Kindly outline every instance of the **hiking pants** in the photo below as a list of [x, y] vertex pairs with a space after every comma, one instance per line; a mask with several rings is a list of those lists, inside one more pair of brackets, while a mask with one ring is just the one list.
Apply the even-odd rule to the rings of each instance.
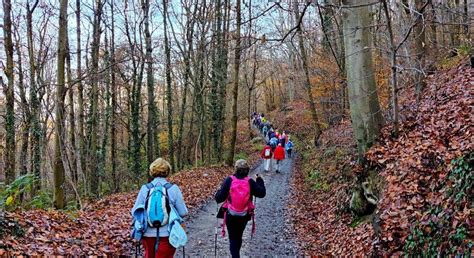
[[279, 171], [280, 173], [279, 169], [279, 165], [281, 161], [282, 160], [277, 160], [276, 165], [276, 171]]
[[271, 163], [271, 157], [270, 159], [266, 159], [265, 162], [264, 170], [266, 171], [270, 171]]
[[227, 212], [226, 223], [227, 229], [229, 237], [230, 249], [230, 251], [232, 258], [239, 258], [240, 256], [240, 251], [242, 244], [242, 237], [246, 226], [249, 219], [248, 216], [233, 216], [228, 213]]
[[170, 258], [174, 257], [174, 254], [176, 250], [169, 242], [169, 241], [168, 237], [160, 237], [159, 240], [158, 250], [155, 252], [156, 237], [143, 237], [142, 239], [142, 243], [144, 247], [145, 251], [145, 258]]
[[287, 151], [288, 155], [288, 157], [292, 158], [291, 157], [292, 153], [292, 149], [288, 149]]

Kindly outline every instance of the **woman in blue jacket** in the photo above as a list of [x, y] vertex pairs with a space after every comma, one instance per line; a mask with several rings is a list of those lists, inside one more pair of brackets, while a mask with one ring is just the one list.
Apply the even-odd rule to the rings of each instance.
[[[149, 167], [149, 174], [153, 179], [150, 183], [142, 186], [139, 193], [134, 206], [132, 209], [132, 216], [137, 217], [137, 213], [146, 211], [147, 202], [150, 189], [159, 185], [165, 187], [169, 199], [170, 205], [174, 206], [178, 214], [182, 217], [187, 215], [188, 211], [183, 199], [182, 193], [177, 185], [169, 183], [166, 178], [170, 175], [171, 168], [170, 164], [165, 160], [161, 158], [157, 158]], [[158, 228], [149, 226], [146, 222], [144, 226], [146, 229], [141, 240], [145, 250], [145, 258], [158, 257], [173, 257], [176, 250], [168, 241], [169, 234], [168, 229], [168, 225], [164, 225]], [[157, 250], [155, 250], [155, 246], [159, 246]], [[157, 240], [157, 235], [159, 239]]]

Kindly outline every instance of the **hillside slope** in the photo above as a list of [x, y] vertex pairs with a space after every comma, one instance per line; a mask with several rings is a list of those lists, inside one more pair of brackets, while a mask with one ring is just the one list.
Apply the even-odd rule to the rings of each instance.
[[[278, 125], [287, 128], [296, 136], [301, 157], [293, 183], [293, 197], [296, 201], [290, 206], [295, 210], [293, 223], [299, 237], [302, 250], [307, 254], [329, 254], [333, 255], [350, 254], [373, 254], [386, 255], [404, 252], [413, 254], [428, 253], [456, 253], [468, 250], [472, 247], [473, 229], [472, 185], [474, 181], [472, 154], [474, 145], [473, 110], [474, 70], [462, 64], [429, 76], [419, 105], [415, 104], [414, 92], [410, 89], [401, 92], [401, 116], [400, 137], [392, 138], [390, 123], [384, 128], [378, 144], [372, 147], [367, 154], [369, 165], [365, 170], [375, 171], [384, 179], [375, 216], [355, 218], [350, 214], [349, 201], [358, 176], [363, 169], [354, 165], [355, 144], [352, 138], [350, 122], [346, 120], [324, 131], [319, 148], [314, 148], [304, 139], [311, 139], [311, 131], [303, 125], [307, 115], [301, 111], [303, 104], [297, 103], [290, 106], [291, 111], [279, 116]], [[451, 164], [456, 159], [455, 165]]]

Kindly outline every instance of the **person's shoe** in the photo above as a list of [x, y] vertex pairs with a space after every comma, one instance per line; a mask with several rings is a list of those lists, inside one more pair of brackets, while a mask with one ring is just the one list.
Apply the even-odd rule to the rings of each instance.
[[276, 173], [280, 173], [280, 171], [278, 170], [276, 170]]

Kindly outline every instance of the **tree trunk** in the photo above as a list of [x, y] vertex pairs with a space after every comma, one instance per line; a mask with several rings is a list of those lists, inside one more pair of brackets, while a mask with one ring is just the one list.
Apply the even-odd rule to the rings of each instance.
[[390, 54], [391, 74], [392, 94], [391, 92], [392, 101], [391, 106], [392, 104], [393, 122], [393, 130], [392, 132], [395, 137], [398, 137], [399, 129], [399, 119], [398, 114], [399, 110], [398, 105], [398, 96], [397, 73], [397, 52], [398, 48], [395, 46], [393, 30], [388, 5], [386, 0], [382, 0], [384, 11], [387, 21], [387, 28], [389, 33], [390, 47], [391, 51]]
[[118, 88], [116, 84], [116, 80], [115, 73], [116, 69], [115, 62], [116, 64], [115, 53], [115, 33], [114, 26], [115, 28], [114, 13], [114, 0], [112, 0], [110, 6], [111, 4], [111, 44], [110, 48], [112, 65], [111, 66], [111, 77], [112, 91], [111, 96], [112, 100], [111, 113], [111, 148], [111, 162], [112, 167], [111, 171], [113, 183], [113, 192], [115, 193], [119, 191], [120, 185], [117, 175], [117, 151], [116, 120], [117, 98]]
[[26, 95], [24, 81], [24, 77], [22, 63], [22, 54], [20, 40], [20, 36], [18, 31], [16, 28], [15, 33], [15, 46], [17, 54], [18, 62], [18, 83], [20, 94], [21, 105], [22, 113], [23, 125], [21, 129], [22, 138], [20, 150], [20, 175], [24, 175], [28, 173], [28, 158], [29, 138], [29, 134], [31, 122], [31, 118], [29, 104], [27, 100]]
[[3, 24], [4, 38], [4, 44], [6, 56], [6, 66], [4, 70], [8, 81], [7, 87], [3, 90], [6, 97], [6, 116], [5, 120], [6, 134], [5, 159], [5, 173], [6, 183], [8, 184], [14, 181], [15, 177], [15, 139], [14, 94], [14, 75], [13, 52], [12, 31], [11, 8], [11, 0], [3, 0], [4, 18]]
[[183, 97], [180, 113], [178, 130], [177, 149], [177, 162], [178, 170], [183, 169], [183, 155], [182, 155], [184, 127], [184, 120], [186, 108], [188, 91], [190, 82], [191, 68], [191, 56], [193, 44], [194, 24], [195, 22], [194, 17], [197, 11], [197, 1], [194, 8], [193, 16], [187, 18], [186, 29], [186, 44], [183, 58], [184, 58], [185, 69], [183, 81], [184, 81], [184, 89], [182, 95], [182, 99]]
[[220, 89], [223, 78], [223, 73], [226, 72], [221, 70], [226, 68], [222, 66], [223, 59], [222, 54], [223, 49], [222, 30], [222, 0], [217, 0], [215, 7], [216, 19], [215, 26], [214, 31], [215, 29], [215, 45], [216, 49], [213, 54], [212, 62], [211, 95], [210, 99], [211, 109], [211, 126], [212, 124], [211, 132], [211, 136], [213, 144], [213, 156], [218, 160], [219, 152], [220, 136], [221, 112], [220, 107], [222, 106], [221, 101], [225, 101], [221, 98]]
[[110, 102], [111, 94], [110, 88], [111, 80], [111, 64], [109, 52], [109, 49], [107, 33], [105, 33], [104, 40], [105, 45], [104, 58], [105, 67], [108, 67], [105, 72], [105, 116], [103, 120], [104, 127], [103, 129], [102, 136], [103, 136], [101, 145], [100, 149], [98, 153], [98, 165], [99, 183], [103, 180], [105, 176], [105, 172], [107, 151], [108, 139], [109, 124], [111, 113], [111, 106]]
[[425, 25], [423, 17], [422, 19], [423, 14], [424, 6], [425, 5], [424, 0], [415, 0], [415, 3], [417, 11], [415, 14], [417, 21], [415, 25], [413, 30], [415, 38], [416, 65], [415, 66], [416, 70], [415, 75], [415, 81], [416, 85], [415, 85], [417, 104], [419, 101], [421, 96], [421, 92], [424, 86], [424, 72], [423, 72], [425, 64], [425, 48], [426, 44], [425, 39]]
[[91, 105], [89, 113], [89, 131], [88, 133], [90, 138], [89, 145], [89, 154], [88, 163], [89, 167], [88, 171], [90, 183], [91, 193], [94, 197], [97, 197], [99, 193], [99, 171], [98, 163], [99, 163], [97, 146], [98, 142], [97, 135], [98, 137], [98, 96], [99, 92], [98, 87], [99, 76], [98, 72], [99, 66], [99, 59], [100, 33], [101, 35], [100, 27], [102, 12], [102, 6], [103, 2], [100, 0], [96, 0], [96, 6], [94, 12], [93, 34], [93, 38], [91, 46], [91, 69], [92, 73], [91, 78], [91, 94], [90, 92]]
[[58, 28], [59, 26], [58, 37], [58, 50], [57, 73], [56, 102], [55, 121], [54, 161], [54, 208], [61, 209], [65, 207], [65, 196], [64, 191], [65, 171], [62, 156], [62, 144], [64, 132], [64, 112], [65, 78], [65, 64], [67, 44], [67, 0], [61, 0], [60, 5], [60, 10]]
[[172, 102], [171, 67], [170, 46], [169, 44], [167, 28], [168, 4], [168, 0], [163, 0], [163, 7], [164, 11], [163, 12], [164, 39], [166, 62], [166, 73], [167, 95], [166, 93], [167, 99], [167, 103], [168, 119], [167, 117], [168, 125], [168, 148], [170, 164], [172, 168], [172, 173], [174, 173], [175, 169], [174, 153], [173, 132], [173, 107]]
[[[317, 146], [319, 138], [321, 134], [316, 106], [312, 92], [309, 70], [308, 59], [306, 51], [304, 44], [302, 32], [302, 22], [297, 31], [298, 35], [298, 43], [305, 79], [305, 88], [307, 92], [308, 97], [308, 101], [313, 122], [313, 126], [315, 130], [314, 141], [314, 145]], [[295, 20], [298, 21], [301, 19], [299, 11], [298, 5], [295, 1], [294, 7], [295, 15]]]
[[27, 41], [28, 49], [30, 90], [29, 94], [31, 107], [31, 143], [30, 147], [31, 157], [31, 171], [37, 180], [34, 184], [33, 189], [33, 194], [40, 189], [41, 183], [41, 149], [40, 145], [41, 137], [41, 130], [39, 114], [40, 110], [40, 102], [38, 98], [38, 89], [35, 78], [38, 76], [37, 72], [37, 68], [35, 63], [34, 48], [32, 26], [32, 19], [33, 13], [39, 1], [37, 0], [31, 9], [28, 1], [27, 4]]
[[374, 143], [379, 133], [383, 123], [383, 119], [379, 104], [373, 69], [369, 28], [371, 24], [371, 19], [369, 7], [365, 5], [371, 1], [367, 0], [360, 1], [350, 0], [344, 0], [343, 4], [348, 7], [352, 5], [358, 5], [358, 7], [350, 7], [344, 14], [343, 22], [346, 57], [347, 73], [347, 81], [349, 89], [349, 96], [352, 125], [357, 143], [360, 162], [367, 149]]
[[156, 115], [156, 108], [154, 92], [153, 62], [152, 53], [152, 47], [151, 34], [149, 28], [149, 14], [150, 0], [141, 0], [142, 9], [144, 16], [144, 31], [145, 37], [146, 53], [145, 57], [147, 65], [147, 81], [148, 103], [147, 135], [147, 160], [150, 165], [156, 157], [155, 152], [155, 146], [156, 132], [157, 122], [155, 121]]
[[74, 93], [72, 75], [71, 64], [71, 60], [69, 44], [69, 36], [67, 39], [67, 45], [66, 64], [67, 70], [68, 94], [70, 108], [69, 113], [69, 126], [70, 124], [69, 136], [71, 149], [69, 153], [70, 159], [72, 159], [72, 163], [70, 168], [72, 181], [76, 186], [78, 181], [76, 150], [76, 129], [75, 125], [76, 119], [75, 121], [74, 98]]
[[236, 43], [234, 52], [235, 56], [234, 61], [233, 85], [232, 94], [233, 98], [232, 113], [232, 122], [231, 120], [232, 129], [230, 146], [229, 155], [227, 158], [226, 163], [227, 165], [232, 166], [234, 161], [235, 147], [237, 138], [237, 122], [238, 118], [237, 107], [238, 96], [239, 82], [239, 71], [240, 65], [241, 45], [241, 0], [237, 0], [237, 4], [236, 8], [237, 16], [237, 26], [235, 35], [236, 39]]
[[[82, 82], [79, 79], [78, 84], [78, 146], [78, 172], [82, 172], [87, 179], [86, 166], [86, 158], [85, 160], [86, 153], [85, 149], [86, 149], [84, 138], [85, 139], [84, 131], [85, 133], [84, 123], [85, 119], [84, 100], [84, 91]], [[77, 52], [77, 68], [76, 70], [77, 74], [77, 78], [81, 78], [82, 75], [81, 64], [82, 59], [81, 54], [81, 31], [80, 12], [81, 8], [80, 4], [81, 0], [76, 0], [76, 24]], [[84, 181], [84, 188], [87, 190], [88, 181]]]

